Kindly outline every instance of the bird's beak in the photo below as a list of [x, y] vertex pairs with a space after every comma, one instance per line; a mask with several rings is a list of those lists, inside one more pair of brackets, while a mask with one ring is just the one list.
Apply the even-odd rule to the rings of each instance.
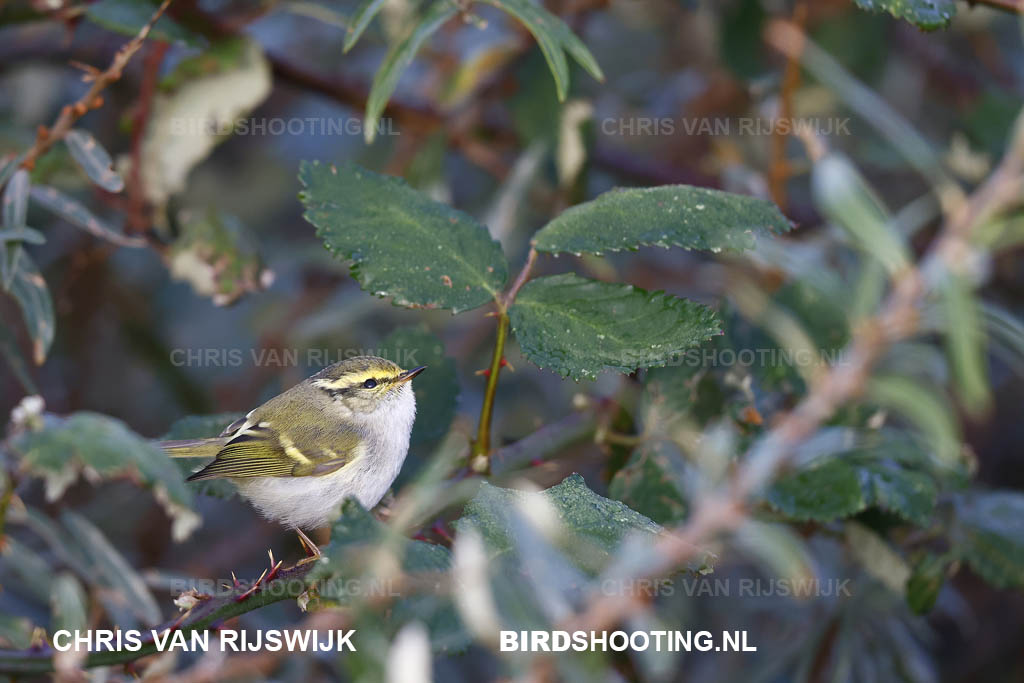
[[412, 379], [423, 371], [428, 367], [426, 366], [420, 366], [413, 369], [404, 372], [400, 374], [396, 381], [398, 383], [403, 383], [408, 381]]

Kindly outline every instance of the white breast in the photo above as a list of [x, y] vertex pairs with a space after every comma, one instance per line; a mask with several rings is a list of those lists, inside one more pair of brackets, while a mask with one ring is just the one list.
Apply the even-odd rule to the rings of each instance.
[[355, 497], [366, 510], [373, 508], [386, 493], [400, 471], [408, 450], [411, 430], [415, 415], [415, 400], [411, 386], [406, 384], [396, 390], [395, 398], [373, 413], [357, 418], [364, 436], [363, 445], [353, 462], [332, 473], [317, 477], [259, 477], [233, 480], [240, 492], [266, 517], [290, 527], [311, 529], [323, 526], [337, 516], [341, 503], [349, 497]]

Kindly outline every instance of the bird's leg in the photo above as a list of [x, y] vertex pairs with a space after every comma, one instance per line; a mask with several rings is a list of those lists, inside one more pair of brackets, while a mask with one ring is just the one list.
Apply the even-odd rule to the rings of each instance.
[[318, 560], [323, 555], [318, 547], [301, 529], [297, 528], [295, 530], [299, 537], [300, 542], [307, 553], [307, 557], [303, 560], [299, 562], [299, 565]]

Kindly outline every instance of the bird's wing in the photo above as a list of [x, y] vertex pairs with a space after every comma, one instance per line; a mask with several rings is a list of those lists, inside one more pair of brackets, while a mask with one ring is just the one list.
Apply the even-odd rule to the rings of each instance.
[[225, 430], [228, 439], [210, 464], [188, 477], [188, 481], [227, 477], [236, 478], [259, 477], [287, 477], [320, 476], [336, 471], [357, 457], [361, 441], [357, 432], [334, 426], [330, 428], [331, 434], [326, 434], [321, 422], [289, 425], [288, 436], [283, 436], [270, 422], [257, 422], [254, 416], [236, 425], [234, 430]]

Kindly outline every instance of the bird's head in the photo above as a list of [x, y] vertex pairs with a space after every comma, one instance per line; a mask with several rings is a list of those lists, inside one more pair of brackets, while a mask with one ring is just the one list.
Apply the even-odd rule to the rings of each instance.
[[310, 379], [314, 388], [322, 392], [331, 400], [339, 402], [354, 413], [371, 413], [400, 401], [412, 399], [411, 380], [427, 367], [421, 366], [406, 371], [390, 360], [374, 356], [358, 356], [341, 361], [325, 368]]

